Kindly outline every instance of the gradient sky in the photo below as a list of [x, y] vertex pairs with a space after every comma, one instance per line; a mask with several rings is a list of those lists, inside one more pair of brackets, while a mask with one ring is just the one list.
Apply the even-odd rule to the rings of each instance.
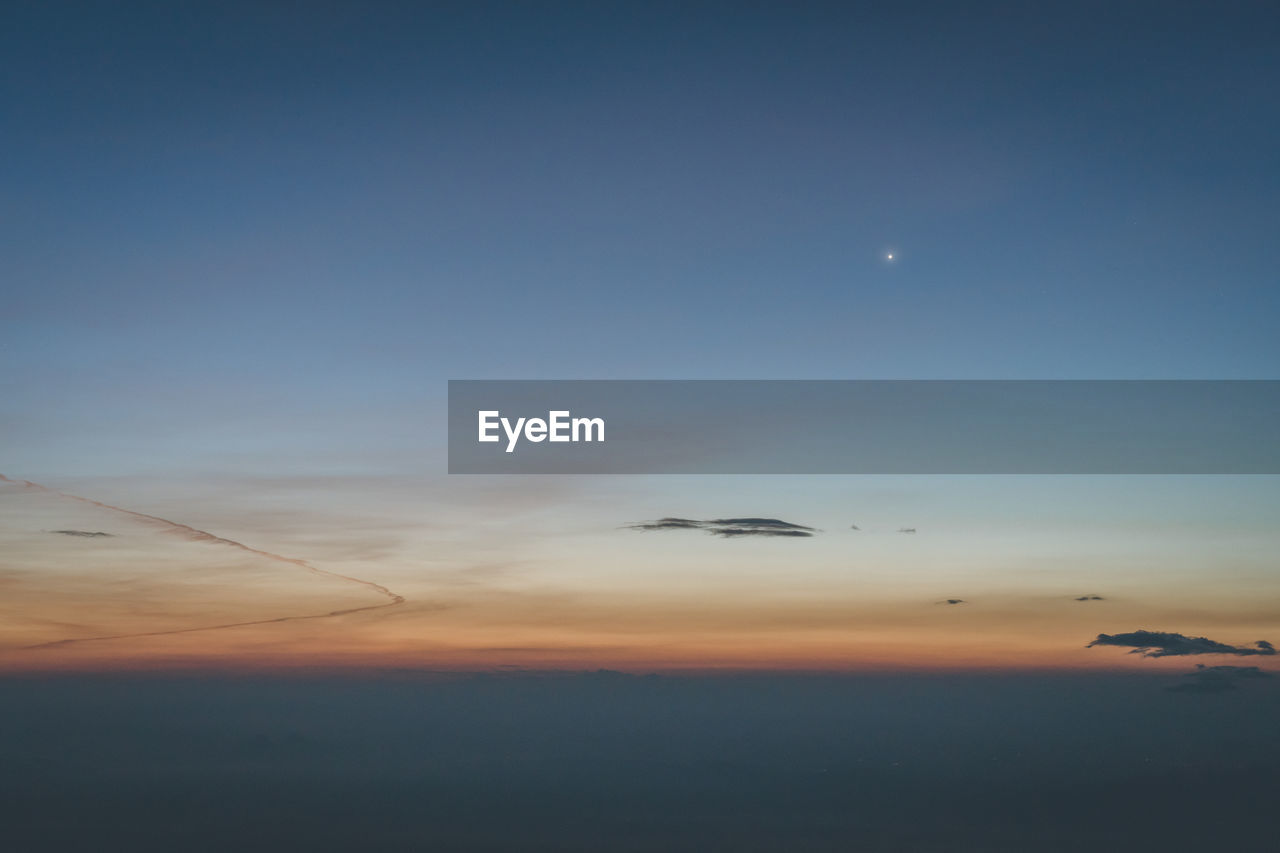
[[[1278, 361], [1280, 85], [1280, 16], [1263, 4], [1160, 4], [1003, 5], [893, 4], [892, 10], [723, 4], [181, 4], [31, 4], [6, 9], [0, 27], [0, 186], [0, 473], [176, 522], [394, 589], [409, 600], [398, 611], [55, 649], [38, 663], [18, 646], [57, 639], [274, 618], [378, 603], [378, 594], [212, 543], [182, 541], [149, 522], [2, 482], [3, 667], [19, 669], [151, 659], [439, 665], [794, 666], [1165, 666], [1084, 644], [1099, 632], [1166, 629], [1238, 644], [1280, 639], [1277, 478], [448, 478], [444, 473], [444, 382], [451, 378], [1275, 378]], [[621, 525], [664, 516], [774, 516], [824, 529], [814, 540], [729, 542], [694, 533], [638, 533]], [[89, 540], [46, 531], [82, 527], [116, 536]]]

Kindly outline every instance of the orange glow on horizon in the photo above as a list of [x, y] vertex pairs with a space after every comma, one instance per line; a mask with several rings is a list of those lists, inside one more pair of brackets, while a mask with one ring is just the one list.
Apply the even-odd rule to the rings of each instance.
[[775, 671], [780, 672], [1139, 671], [1186, 670], [1187, 658], [1149, 659], [1114, 648], [1084, 648], [1097, 633], [1176, 623], [1182, 631], [1240, 642], [1266, 637], [1277, 618], [1266, 604], [1242, 597], [1220, 601], [1114, 597], [1092, 601], [1060, 594], [996, 591], [964, 601], [927, 597], [911, 576], [894, 588], [862, 578], [860, 585], [780, 584], [766, 571], [732, 577], [728, 584], [712, 565], [706, 576], [684, 581], [670, 572], [637, 577], [623, 572], [603, 583], [593, 574], [504, 575], [487, 564], [452, 572], [418, 573], [386, 561], [370, 566], [296, 559], [181, 523], [12, 481], [0, 482], [5, 523], [0, 529], [0, 673], [170, 670], [273, 671], [340, 670], [479, 671], [612, 669], [629, 672]]

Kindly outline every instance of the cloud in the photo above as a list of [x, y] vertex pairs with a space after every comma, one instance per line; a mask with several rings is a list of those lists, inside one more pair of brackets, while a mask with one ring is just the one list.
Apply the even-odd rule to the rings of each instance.
[[1094, 595], [1086, 595], [1075, 598], [1076, 601], [1102, 601], [1106, 599], [1101, 596]]
[[655, 521], [634, 523], [626, 526], [632, 529], [649, 531], [658, 530], [681, 529], [702, 529], [707, 522], [695, 520], [668, 517]]
[[701, 530], [713, 535], [729, 538], [748, 536], [769, 537], [811, 537], [816, 529], [772, 518], [731, 518], [704, 520], [697, 520], [671, 517], [667, 517], [653, 521], [639, 522], [626, 525], [629, 529], [645, 531], [678, 530]]
[[1178, 633], [1139, 630], [1134, 632], [1113, 635], [1101, 634], [1085, 647], [1104, 646], [1133, 647], [1131, 653], [1154, 658], [1159, 657], [1210, 654], [1224, 654], [1240, 656], [1269, 656], [1277, 654], [1274, 646], [1268, 641], [1257, 641], [1254, 648], [1232, 646], [1202, 637], [1188, 637]]
[[71, 536], [91, 538], [100, 537], [110, 537], [114, 535], [112, 534], [100, 531], [85, 531], [69, 529], [64, 529], [60, 530], [48, 531], [55, 534]]
[[[0, 482], [16, 482], [26, 487], [94, 506], [146, 522], [157, 525], [190, 541], [227, 546], [301, 568], [313, 574], [344, 580], [378, 593], [390, 600], [386, 603], [306, 615], [290, 616], [169, 630], [65, 639], [23, 647], [27, 649], [49, 648], [87, 642], [149, 637], [217, 630], [286, 622], [328, 618], [398, 606], [405, 603], [405, 598], [376, 582], [313, 566], [305, 560], [288, 557], [260, 549], [177, 522], [79, 496], [57, 491], [30, 481], [14, 481], [0, 474]], [[90, 536], [110, 536], [101, 532], [59, 530], [53, 532], [67, 535]]]
[[1270, 677], [1270, 673], [1266, 672], [1255, 666], [1237, 666], [1225, 665], [1207, 666], [1200, 664], [1195, 671], [1188, 673], [1183, 677], [1191, 680], [1165, 688], [1171, 692], [1188, 693], [1218, 693], [1235, 689], [1238, 681]]

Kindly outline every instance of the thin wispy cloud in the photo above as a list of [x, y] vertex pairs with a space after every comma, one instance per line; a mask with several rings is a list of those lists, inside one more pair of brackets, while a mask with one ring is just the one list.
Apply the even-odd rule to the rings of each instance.
[[[290, 616], [159, 631], [64, 639], [25, 647], [29, 649], [49, 648], [87, 642], [171, 635], [286, 622], [328, 618], [398, 606], [406, 602], [404, 597], [375, 582], [319, 568], [301, 559], [288, 557], [260, 549], [177, 522], [79, 496], [58, 491], [27, 480], [13, 480], [0, 473], [0, 482], [11, 483], [119, 513], [153, 525], [191, 541], [227, 546], [301, 568], [313, 574], [343, 580], [375, 592], [389, 599], [386, 603], [298, 616]], [[80, 530], [67, 535], [95, 535]]]
[[1129, 647], [1131, 653], [1153, 658], [1175, 656], [1187, 656], [1209, 654], [1219, 654], [1241, 656], [1273, 656], [1277, 652], [1270, 642], [1263, 640], [1257, 641], [1252, 648], [1235, 646], [1211, 640], [1204, 637], [1189, 637], [1180, 633], [1139, 630], [1132, 632], [1117, 634], [1100, 634], [1086, 647], [1104, 646]]
[[667, 517], [656, 520], [632, 523], [624, 526], [629, 529], [644, 531], [697, 530], [725, 538], [750, 537], [767, 537], [800, 538], [811, 537], [816, 532], [814, 528], [773, 518], [751, 517], [699, 520], [671, 517]]

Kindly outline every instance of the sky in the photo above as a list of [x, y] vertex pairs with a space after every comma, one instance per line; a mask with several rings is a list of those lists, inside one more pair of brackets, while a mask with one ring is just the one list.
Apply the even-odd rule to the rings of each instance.
[[[451, 477], [445, 473], [444, 400], [449, 378], [1077, 378], [1276, 378], [1278, 115], [1280, 17], [1262, 4], [895, 4], [878, 9], [848, 4], [182, 4], [13, 6], [0, 29], [0, 95], [8, 125], [0, 141], [0, 474], [4, 671], [185, 667], [614, 668], [629, 672], [715, 670], [1137, 669], [1181, 674], [1188, 661], [1085, 645], [1099, 636], [1158, 630], [1246, 649], [1280, 637], [1275, 563], [1280, 486], [1275, 477]], [[662, 518], [775, 518], [818, 530], [812, 537], [772, 538], [629, 527]]]
[[4, 3], [0, 19], [0, 825], [12, 850], [484, 852], [733, 851], [1272, 853], [1280, 755], [1275, 713], [1280, 692], [1280, 477], [1259, 475], [467, 476], [446, 473], [446, 382], [465, 379], [1279, 379], [1280, 12], [1259, 2], [882, 3], [85, 2]]

